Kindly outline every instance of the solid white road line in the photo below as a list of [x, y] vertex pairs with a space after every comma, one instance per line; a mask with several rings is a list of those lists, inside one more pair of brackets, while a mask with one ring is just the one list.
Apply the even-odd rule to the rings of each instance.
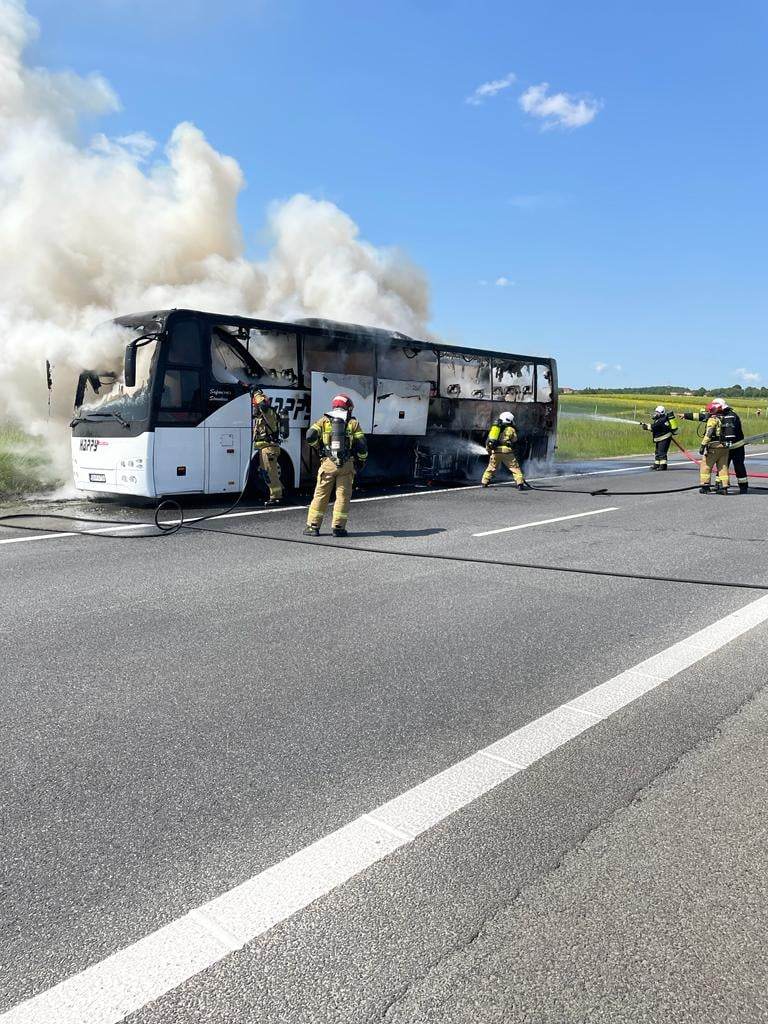
[[[129, 531], [153, 526], [152, 522], [135, 524], [106, 526], [101, 528], [35, 535], [30, 537], [20, 537], [0, 539], [0, 545], [54, 539], [85, 534], [94, 534]], [[456, 494], [479, 489], [481, 485], [468, 486], [392, 494], [352, 499], [353, 503], [371, 502], [452, 493]], [[274, 509], [260, 509], [226, 513], [210, 516], [208, 521], [263, 515], [271, 515], [295, 511], [306, 511], [307, 505], [285, 506]], [[630, 472], [638, 472], [638, 467], [623, 467], [625, 468], [556, 475], [530, 479], [536, 482]], [[185, 520], [188, 523], [195, 523], [209, 517], [196, 517]], [[176, 524], [178, 520], [163, 520], [169, 525]], [[505, 487], [505, 483], [495, 487]], [[44, 518], [44, 513], [39, 514]]]
[[508, 527], [472, 534], [473, 537], [482, 537], [534, 527], [602, 514], [608, 512], [619, 510], [619, 507], [608, 507], [600, 509], [579, 513], [538, 521], [520, 524]]
[[465, 806], [665, 682], [768, 619], [768, 596], [764, 596], [518, 729], [201, 906], [85, 970], [0, 1015], [0, 1024], [114, 1024], [221, 960], [414, 839]]

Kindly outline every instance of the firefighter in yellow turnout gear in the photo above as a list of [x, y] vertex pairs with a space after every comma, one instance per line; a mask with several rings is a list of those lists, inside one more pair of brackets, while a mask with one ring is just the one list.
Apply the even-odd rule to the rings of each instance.
[[306, 434], [308, 444], [320, 452], [322, 457], [315, 490], [308, 512], [307, 524], [303, 534], [317, 537], [335, 484], [335, 498], [332, 525], [333, 536], [342, 537], [347, 535], [347, 522], [356, 471], [364, 467], [367, 456], [367, 445], [365, 436], [357, 419], [352, 416], [353, 404], [347, 395], [338, 395], [333, 399], [331, 410], [310, 426]]
[[709, 493], [711, 488], [711, 476], [713, 468], [717, 470], [716, 493], [728, 495], [729, 475], [728, 462], [729, 450], [725, 443], [722, 416], [725, 407], [719, 401], [713, 401], [707, 408], [708, 417], [699, 453], [703, 456], [700, 465], [700, 493]]
[[525, 478], [516, 456], [514, 447], [518, 437], [514, 424], [514, 416], [511, 412], [505, 411], [500, 414], [498, 421], [491, 426], [486, 443], [486, 447], [490, 456], [488, 465], [482, 477], [482, 486], [488, 488], [499, 468], [503, 465], [510, 471], [519, 490], [526, 490], [531, 489]]
[[279, 467], [279, 459], [281, 451], [280, 442], [284, 431], [280, 416], [272, 407], [270, 398], [260, 390], [256, 390], [252, 395], [253, 438], [253, 450], [268, 486], [269, 496], [266, 505], [271, 506], [278, 505], [282, 499], [283, 490]]

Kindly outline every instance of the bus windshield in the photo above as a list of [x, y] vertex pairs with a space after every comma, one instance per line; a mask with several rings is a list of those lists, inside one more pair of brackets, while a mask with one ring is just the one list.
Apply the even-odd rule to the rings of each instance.
[[[110, 416], [129, 423], [149, 417], [152, 379], [152, 367], [157, 345], [157, 338], [153, 337], [137, 341], [136, 356], [136, 375], [135, 384], [131, 387], [125, 387], [123, 375], [107, 374], [90, 374], [92, 389], [84, 398], [77, 412], [80, 419], [97, 419]], [[99, 385], [99, 389], [95, 390], [96, 381]], [[126, 344], [132, 339], [126, 338]]]

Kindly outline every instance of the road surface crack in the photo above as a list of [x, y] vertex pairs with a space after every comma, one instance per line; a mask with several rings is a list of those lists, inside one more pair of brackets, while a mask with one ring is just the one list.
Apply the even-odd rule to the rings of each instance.
[[[440, 968], [461, 957], [474, 945], [483, 939], [489, 925], [502, 914], [512, 910], [522, 897], [543, 884], [568, 864], [572, 858], [583, 853], [589, 840], [617, 823], [637, 805], [648, 799], [655, 788], [663, 783], [683, 762], [700, 754], [721, 737], [726, 723], [746, 710], [763, 693], [762, 689], [753, 694], [732, 712], [728, 713], [692, 746], [675, 757], [650, 780], [638, 788], [604, 820], [586, 830], [563, 850], [550, 867], [546, 867], [534, 878], [520, 887], [507, 899], [490, 906], [480, 919], [462, 939], [443, 952], [394, 992], [369, 1020], [367, 1024], [381, 1024], [396, 1019], [393, 1015], [406, 1001], [413, 991], [426, 982]], [[447, 992], [439, 1005], [445, 1005], [452, 997]]]

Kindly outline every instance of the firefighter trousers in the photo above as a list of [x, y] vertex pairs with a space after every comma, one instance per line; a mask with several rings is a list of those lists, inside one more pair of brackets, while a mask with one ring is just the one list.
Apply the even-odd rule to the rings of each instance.
[[333, 527], [346, 527], [355, 476], [354, 460], [349, 459], [340, 468], [329, 458], [324, 458], [320, 465], [315, 490], [308, 512], [307, 525], [319, 527], [322, 523], [335, 484], [335, 498], [332, 521]]
[[672, 442], [671, 436], [655, 442], [655, 458], [654, 462], [656, 466], [667, 466], [668, 460], [668, 453]]
[[490, 483], [499, 469], [502, 465], [506, 467], [512, 475], [516, 483], [519, 484], [524, 482], [524, 476], [516, 457], [513, 452], [509, 450], [501, 450], [497, 448], [491, 451], [488, 465], [483, 475], [482, 480], [484, 484]]
[[729, 466], [732, 466], [738, 483], [741, 489], [748, 484], [748, 474], [745, 462], [745, 449], [743, 445], [742, 446], [733, 448], [729, 450]]
[[712, 470], [717, 469], [717, 483], [727, 488], [729, 482], [728, 459], [729, 450], [724, 447], [715, 447], [709, 446], [701, 460], [700, 467], [700, 485], [710, 485]]
[[266, 444], [256, 447], [255, 454], [259, 461], [259, 465], [269, 490], [269, 499], [274, 500], [282, 499], [283, 490], [279, 467], [280, 445]]

